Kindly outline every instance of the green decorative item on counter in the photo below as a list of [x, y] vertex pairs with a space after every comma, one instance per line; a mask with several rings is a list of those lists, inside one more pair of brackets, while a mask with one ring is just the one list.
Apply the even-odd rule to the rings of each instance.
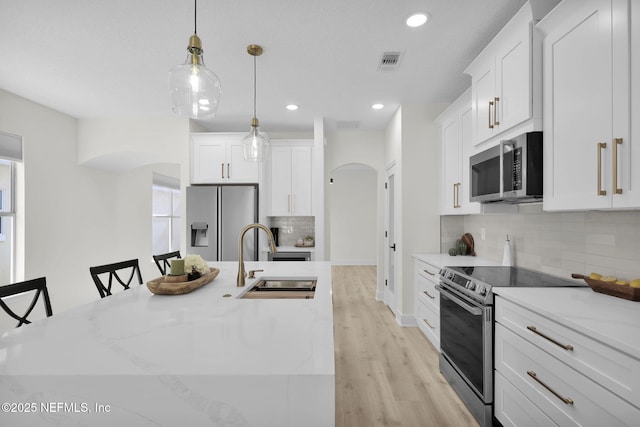
[[458, 249], [454, 248], [450, 248], [448, 252], [450, 256], [457, 256], [458, 254]]
[[468, 247], [465, 243], [460, 240], [456, 241], [457, 245], [458, 251], [460, 255], [466, 255], [467, 253]]

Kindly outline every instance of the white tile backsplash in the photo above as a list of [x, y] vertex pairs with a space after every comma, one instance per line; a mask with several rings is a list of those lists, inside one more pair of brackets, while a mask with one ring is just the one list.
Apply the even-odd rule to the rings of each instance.
[[307, 236], [311, 236], [315, 238], [315, 217], [311, 216], [287, 216], [283, 217], [269, 217], [269, 227], [279, 227], [279, 246], [294, 246], [299, 238], [303, 238]]
[[[494, 214], [441, 217], [441, 250], [446, 253], [466, 231], [474, 235], [475, 249], [478, 256], [501, 262], [506, 234], [510, 236], [513, 256], [515, 265], [536, 270], [543, 271], [563, 277], [569, 277], [571, 273], [587, 274], [593, 271], [628, 279], [640, 278], [640, 211], [605, 212], [601, 211], [571, 212], [542, 212], [542, 204], [520, 205], [518, 214]], [[481, 241], [481, 227], [486, 229], [486, 239]]]

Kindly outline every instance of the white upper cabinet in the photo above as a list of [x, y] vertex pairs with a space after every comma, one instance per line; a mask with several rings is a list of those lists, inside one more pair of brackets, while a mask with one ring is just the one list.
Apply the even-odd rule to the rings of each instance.
[[540, 112], [539, 81], [539, 74], [534, 66], [539, 65], [539, 38], [534, 36], [531, 9], [526, 3], [520, 10], [464, 72], [472, 77], [472, 141], [475, 146], [530, 119], [539, 119]]
[[[537, 25], [544, 34], [543, 45], [544, 153], [544, 210], [572, 210], [640, 207], [640, 142], [630, 140], [631, 116], [633, 111], [633, 129], [640, 132], [637, 95], [631, 106], [630, 93], [632, 88], [638, 95], [640, 82], [638, 63], [640, 42], [630, 43], [629, 13], [633, 18], [632, 27], [638, 41], [639, 3], [627, 0], [564, 0]], [[636, 69], [630, 75], [631, 59]]]
[[274, 143], [271, 148], [270, 179], [271, 202], [269, 216], [312, 216], [312, 172], [313, 166], [311, 145], [300, 145], [299, 141], [289, 143]]
[[447, 110], [438, 117], [437, 121], [440, 125], [441, 139], [442, 166], [441, 181], [443, 185], [440, 191], [441, 201], [441, 214], [448, 215], [476, 213], [480, 212], [480, 204], [476, 202], [469, 202], [469, 154], [472, 148], [472, 122], [471, 91], [467, 90], [464, 94], [459, 97]]
[[242, 139], [245, 134], [235, 133], [191, 133], [191, 183], [200, 184], [245, 183], [258, 183], [260, 176], [260, 162], [245, 161], [243, 155]]

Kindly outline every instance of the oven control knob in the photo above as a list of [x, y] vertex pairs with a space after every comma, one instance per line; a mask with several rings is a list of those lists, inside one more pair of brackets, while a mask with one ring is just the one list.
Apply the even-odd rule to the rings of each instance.
[[471, 281], [467, 281], [466, 288], [472, 291], [476, 288], [476, 284]]
[[477, 290], [480, 295], [482, 296], [486, 296], [487, 292], [487, 289], [484, 287], [482, 287]]

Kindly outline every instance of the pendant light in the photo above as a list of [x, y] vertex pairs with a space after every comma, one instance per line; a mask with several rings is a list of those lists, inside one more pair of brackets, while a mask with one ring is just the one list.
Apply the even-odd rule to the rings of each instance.
[[177, 114], [184, 117], [195, 119], [207, 119], [215, 116], [221, 92], [221, 86], [219, 77], [205, 66], [202, 55], [203, 51], [201, 41], [197, 34], [197, 0], [194, 0], [194, 34], [189, 38], [188, 54], [185, 62], [172, 68], [169, 74], [169, 82], [172, 105], [172, 110]]
[[251, 129], [248, 135], [244, 137], [242, 141], [243, 145], [243, 149], [244, 159], [250, 161], [262, 161], [265, 159], [269, 146], [269, 140], [267, 136], [260, 132], [258, 120], [256, 116], [256, 57], [261, 55], [263, 51], [262, 47], [258, 45], [249, 45], [247, 48], [247, 52], [253, 57], [254, 67], [254, 111], [251, 123]]

